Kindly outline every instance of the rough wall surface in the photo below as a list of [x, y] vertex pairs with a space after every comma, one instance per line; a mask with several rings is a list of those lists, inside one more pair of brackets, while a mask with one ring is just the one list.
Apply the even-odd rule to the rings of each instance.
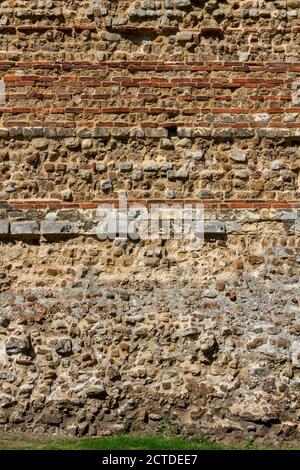
[[[5, 85], [0, 112], [0, 430], [11, 430], [96, 435], [133, 430], [167, 430], [173, 432], [204, 433], [216, 438], [278, 443], [299, 440], [300, 319], [299, 286], [300, 260], [300, 64], [299, 57], [300, 5], [299, 0], [251, 1], [180, 0], [140, 1], [0, 0], [0, 78]], [[205, 244], [197, 251], [189, 251], [184, 240], [128, 241], [100, 241], [95, 234], [98, 201], [115, 201], [122, 190], [130, 200], [192, 201], [202, 203], [205, 208]]]

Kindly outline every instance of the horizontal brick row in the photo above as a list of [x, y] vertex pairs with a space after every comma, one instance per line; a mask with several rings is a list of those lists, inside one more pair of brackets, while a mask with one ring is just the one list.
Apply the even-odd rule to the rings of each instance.
[[[83, 115], [88, 114], [96, 115], [103, 114], [150, 114], [154, 115], [165, 114], [199, 115], [199, 113], [224, 114], [236, 114], [242, 116], [246, 122], [251, 119], [251, 115], [258, 115], [258, 118], [262, 117], [262, 113], [246, 108], [209, 108], [205, 107], [201, 108], [194, 107], [190, 108], [177, 109], [176, 107], [171, 108], [151, 107], [133, 107], [126, 106], [122, 107], [100, 107], [96, 108], [82, 107], [77, 107], [43, 108], [39, 109], [28, 107], [4, 107], [0, 108], [0, 115], [4, 116], [11, 114], [15, 115], [22, 114], [40, 115], [57, 114], [79, 114]], [[295, 106], [288, 108], [282, 108], [278, 107], [274, 108], [266, 108], [265, 113], [275, 115], [279, 114], [281, 116], [284, 112], [295, 113], [300, 113], [300, 107]], [[255, 122], [251, 124], [256, 127], [261, 127], [263, 124]], [[292, 126], [291, 122], [286, 124], [287, 127]], [[261, 119], [265, 122], [265, 117]], [[270, 127], [273, 124], [271, 120]], [[277, 120], [274, 122], [281, 122]]]
[[199, 77], [195, 78], [191, 77], [171, 77], [166, 79], [159, 77], [146, 78], [142, 77], [114, 76], [109, 79], [103, 79], [91, 76], [79, 77], [81, 76], [42, 76], [33, 75], [23, 76], [20, 80], [20, 76], [14, 75], [3, 75], [2, 78], [6, 84], [13, 86], [16, 84], [22, 84], [22, 82], [39, 85], [56, 84], [58, 88], [61, 86], [71, 86], [76, 85], [106, 87], [117, 85], [128, 87], [147, 87], [155, 86], [164, 88], [165, 87], [183, 86], [207, 88], [232, 88], [249, 87], [253, 88], [257, 87], [266, 88], [285, 85], [290, 86], [295, 82], [295, 78], [291, 78], [287, 77], [279, 79], [270, 79], [251, 77], [244, 78], [240, 77], [227, 78], [227, 77], [214, 78], [214, 77], [208, 79]]
[[30, 61], [18, 60], [0, 60], [0, 70], [10, 70], [16, 68], [22, 70], [26, 70], [30, 69], [35, 70], [52, 70], [58, 72], [66, 70], [94, 70], [107, 71], [111, 69], [137, 71], [156, 71], [154, 72], [175, 71], [210, 72], [216, 71], [220, 72], [225, 71], [240, 71], [248, 73], [253, 72], [281, 73], [292, 72], [300, 72], [300, 62], [290, 62], [263, 63], [252, 61], [231, 61], [225, 62], [217, 60], [212, 62], [194, 61], [177, 62], [163, 61], [151, 61], [144, 58], [140, 60], [112, 61], [94, 61], [82, 60], [66, 61], [34, 60]]
[[[177, 95], [176, 98], [178, 101], [189, 102], [202, 102], [211, 101], [222, 102], [230, 108], [233, 105], [229, 103], [237, 100], [237, 96], [227, 94], [215, 96], [209, 93], [202, 93], [188, 96], [183, 96]], [[18, 100], [20, 101], [27, 100], [27, 106], [34, 100], [45, 103], [50, 108], [48, 102], [51, 102], [52, 93], [34, 92], [24, 93], [22, 89], [22, 92], [12, 93], [6, 93], [6, 99], [11, 101], [11, 103]], [[247, 99], [251, 101], [264, 101], [269, 106], [271, 101], [275, 108], [279, 106], [274, 102], [283, 103], [292, 101], [292, 96], [289, 94], [284, 94], [270, 95], [265, 95], [251, 94]], [[87, 92], [76, 96], [84, 103], [89, 101], [95, 103], [101, 103], [103, 99], [107, 107], [113, 98], [112, 93], [97, 93]], [[118, 95], [121, 100], [130, 100], [134, 103], [139, 100], [152, 101], [157, 97], [151, 92], [144, 92], [142, 90], [137, 92], [125, 92]], [[56, 100], [63, 102], [69, 101], [70, 103], [74, 98], [74, 93], [56, 93]], [[234, 108], [236, 109], [241, 111], [242, 108]], [[212, 109], [218, 109], [217, 107]]]
[[[222, 35], [225, 33], [251, 33], [255, 34], [270, 33], [274, 35], [277, 33], [285, 34], [290, 33], [300, 33], [300, 26], [274, 28], [270, 27], [235, 27], [211, 27], [211, 26], [196, 28], [181, 28], [178, 26], [167, 26], [161, 27], [157, 26], [137, 25], [117, 25], [109, 28], [111, 29], [109, 30], [121, 33], [133, 32], [138, 35], [141, 32], [158, 32], [162, 30], [165, 33], [188, 32], [194, 35], [204, 34]], [[68, 34], [76, 32], [90, 31], [107, 34], [107, 29], [100, 29], [96, 24], [82, 24], [62, 25], [54, 25], [32, 24], [28, 25], [24, 24], [11, 24], [9, 25], [0, 25], [0, 34], [9, 33], [15, 33], [19, 32], [24, 33], [44, 33], [50, 31], [56, 31]]]
[[[64, 114], [67, 120], [92, 119], [96, 116], [106, 121], [109, 114], [115, 115], [114, 120], [120, 115], [132, 123], [148, 120], [161, 122], [170, 119], [178, 126], [188, 124], [194, 115], [203, 126], [207, 122], [218, 125], [231, 122], [235, 125], [250, 122], [252, 126], [262, 127], [262, 123], [272, 126], [291, 127], [298, 122], [300, 106], [299, 90], [300, 86], [296, 73], [276, 76], [269, 78], [268, 74], [262, 76], [261, 72], [231, 74], [229, 70], [225, 74], [217, 70], [212, 70], [209, 75], [203, 71], [198, 78], [192, 70], [183, 76], [183, 71], [170, 72], [169, 77], [160, 77], [156, 71], [154, 76], [139, 71], [140, 77], [128, 72], [120, 73], [115, 69], [104, 71], [86, 71], [84, 76], [73, 74], [69, 75], [55, 69], [53, 74], [41, 75], [33, 72], [25, 75], [3, 73], [2, 78], [6, 86], [5, 95], [6, 103], [0, 106], [0, 114], [3, 118], [3, 125], [15, 116], [21, 115], [20, 120], [25, 116], [30, 123], [38, 117], [55, 114], [60, 121]], [[292, 114], [285, 117], [285, 113]]]

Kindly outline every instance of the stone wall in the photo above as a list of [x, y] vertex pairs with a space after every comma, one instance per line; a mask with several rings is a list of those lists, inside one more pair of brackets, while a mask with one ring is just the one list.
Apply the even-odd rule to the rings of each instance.
[[[261, 1], [169, 0], [116, 1], [4, 0], [0, 2], [0, 79], [4, 85], [0, 113], [0, 430], [99, 435], [127, 431], [154, 431], [204, 433], [215, 439], [281, 443], [299, 440], [300, 316], [299, 294], [300, 244], [300, 64], [299, 60], [300, 4], [298, 0]], [[96, 234], [97, 208], [101, 202], [116, 202], [120, 191], [125, 191], [129, 200], [149, 204], [153, 201], [202, 203], [205, 209], [205, 244], [197, 251], [189, 251], [185, 240], [126, 241], [119, 239], [100, 241]]]

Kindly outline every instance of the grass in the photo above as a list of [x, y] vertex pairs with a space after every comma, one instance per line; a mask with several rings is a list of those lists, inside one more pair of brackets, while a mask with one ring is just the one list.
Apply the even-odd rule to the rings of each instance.
[[[17, 434], [5, 433], [7, 434], [0, 434], [0, 450], [107, 450], [175, 450], [275, 450], [271, 447], [259, 448], [251, 441], [246, 442], [238, 446], [218, 444], [211, 442], [203, 435], [199, 435], [189, 439], [182, 437], [167, 437], [162, 434], [141, 436], [130, 434], [106, 437], [84, 438], [75, 438], [55, 437], [51, 435]], [[291, 448], [285, 448], [281, 450], [299, 450], [299, 446]]]
[[20, 435], [5, 434], [0, 436], [0, 450], [225, 450], [234, 449], [234, 447], [227, 446], [211, 443], [202, 437], [189, 441], [183, 438], [169, 438], [161, 436], [146, 436], [122, 435], [109, 437], [93, 438], [63, 438], [48, 436]]

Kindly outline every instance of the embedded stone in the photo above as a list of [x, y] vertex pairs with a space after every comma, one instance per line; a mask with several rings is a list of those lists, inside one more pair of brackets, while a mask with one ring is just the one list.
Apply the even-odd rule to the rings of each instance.
[[247, 157], [245, 152], [237, 148], [233, 148], [230, 152], [230, 157], [233, 161], [241, 163], [243, 163], [247, 161]]
[[65, 146], [70, 149], [77, 149], [79, 146], [80, 145], [80, 141], [78, 139], [74, 138], [70, 138], [65, 141]]
[[28, 354], [31, 348], [30, 338], [28, 337], [10, 337], [6, 343], [5, 345], [6, 351], [8, 355], [23, 354]]
[[85, 389], [85, 393], [88, 398], [91, 398], [103, 400], [107, 397], [107, 393], [105, 389], [102, 385], [94, 385]]
[[58, 426], [62, 423], [63, 419], [63, 417], [60, 411], [55, 409], [45, 409], [41, 414], [39, 421], [40, 421], [45, 424], [53, 426]]
[[125, 163], [121, 163], [120, 167], [120, 171], [123, 172], [128, 172], [132, 171], [132, 167], [133, 167], [132, 163], [127, 162]]
[[0, 327], [4, 327], [5, 328], [9, 325], [10, 321], [7, 317], [0, 316]]
[[102, 34], [101, 32], [101, 38], [109, 42], [119, 42], [121, 38], [121, 36], [119, 34], [107, 32], [103, 32]]
[[72, 355], [73, 352], [72, 347], [72, 343], [71, 339], [67, 338], [63, 339], [61, 339], [57, 344], [55, 349], [58, 355], [59, 354], [61, 356], [68, 356]]
[[176, 38], [178, 41], [179, 42], [187, 42], [192, 40], [193, 36], [192, 32], [188, 32], [188, 31], [186, 32], [181, 32], [177, 33]]
[[204, 155], [202, 150], [187, 150], [185, 154], [186, 158], [191, 158], [197, 160], [202, 160]]
[[146, 127], [145, 132], [146, 137], [151, 138], [163, 138], [168, 136], [168, 134], [167, 129], [161, 128], [147, 128]]
[[144, 129], [138, 128], [132, 128], [130, 131], [130, 137], [134, 139], [141, 139], [145, 137], [145, 133]]
[[193, 131], [192, 128], [184, 127], [178, 127], [177, 129], [177, 133], [178, 137], [183, 138], [191, 138], [192, 136]]
[[278, 418], [278, 414], [276, 410], [273, 405], [265, 401], [257, 402], [250, 402], [249, 400], [245, 400], [245, 402], [241, 403], [236, 403], [231, 406], [230, 411], [234, 416], [239, 416], [243, 420], [249, 421], [256, 422], [268, 423], [272, 421], [276, 421]]
[[44, 150], [48, 148], [48, 141], [45, 139], [33, 139], [32, 142], [33, 147], [36, 149], [40, 150]]
[[210, 128], [204, 128], [206, 127], [201, 128], [197, 127], [195, 129], [194, 127], [193, 133], [194, 137], [204, 137], [202, 138], [209, 137], [211, 135], [211, 131]]
[[9, 193], [14, 192], [18, 189], [18, 186], [16, 182], [12, 181], [7, 181], [9, 182], [5, 183], [5, 191]]
[[124, 128], [113, 128], [111, 132], [112, 136], [116, 139], [127, 139], [129, 135], [129, 133], [128, 129]]
[[161, 140], [160, 146], [162, 149], [169, 150], [174, 148], [173, 144], [171, 140], [167, 138], [165, 138]]
[[200, 343], [200, 349], [205, 356], [210, 357], [219, 350], [219, 346], [216, 339], [214, 335], [206, 333], [200, 338], [201, 345]]
[[108, 191], [112, 190], [112, 182], [110, 181], [106, 181], [102, 183], [101, 184], [100, 186], [103, 191]]
[[191, 6], [191, 0], [174, 0], [174, 4], [176, 8], [185, 8]]
[[111, 133], [109, 128], [105, 128], [95, 127], [92, 131], [92, 137], [97, 138], [109, 139]]

